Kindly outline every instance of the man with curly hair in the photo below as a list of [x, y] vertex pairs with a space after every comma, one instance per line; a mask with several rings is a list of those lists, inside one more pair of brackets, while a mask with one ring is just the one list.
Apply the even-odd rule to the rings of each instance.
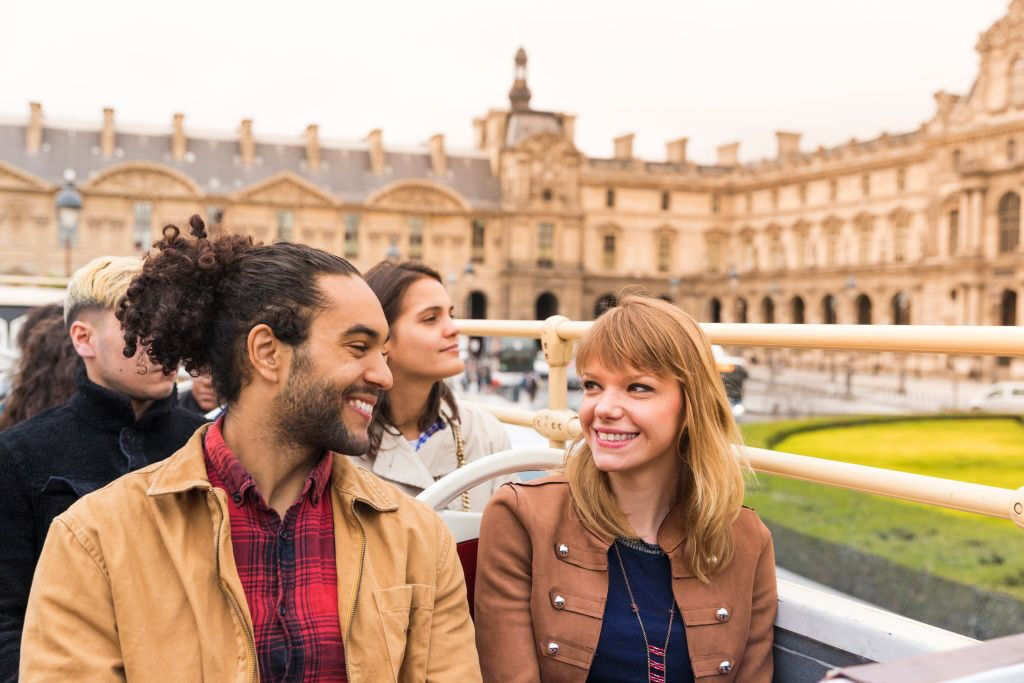
[[[178, 407], [173, 373], [165, 373], [160, 367], [146, 361], [141, 352], [126, 359], [121, 326], [115, 316], [115, 305], [143, 266], [139, 258], [100, 257], [75, 272], [68, 285], [63, 314], [53, 323], [65, 327], [64, 333], [85, 368], [78, 373], [77, 390], [69, 400], [0, 432], [0, 681], [17, 681], [23, 621], [33, 573], [51, 522], [79, 498], [129, 472], [161, 460], [180, 448], [204, 420]], [[52, 366], [53, 382], [64, 369]]]
[[27, 610], [21, 672], [32, 680], [59, 681], [74, 679], [306, 681], [480, 681], [480, 672], [462, 572], [451, 534], [433, 511], [359, 468], [345, 456], [366, 453], [373, 406], [393, 381], [383, 353], [389, 328], [378, 300], [353, 266], [340, 257], [298, 243], [253, 244], [252, 239], [227, 233], [208, 240], [202, 219], [191, 217], [192, 239], [170, 225], [119, 306], [128, 356], [140, 350], [166, 371], [183, 364], [191, 374], [208, 374], [227, 411], [166, 461], [126, 476], [79, 502], [53, 522], [38, 566]]

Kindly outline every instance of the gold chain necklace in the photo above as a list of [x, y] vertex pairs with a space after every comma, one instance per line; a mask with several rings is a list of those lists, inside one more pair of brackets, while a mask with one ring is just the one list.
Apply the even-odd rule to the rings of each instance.
[[[670, 616], [664, 647], [658, 648], [650, 644], [628, 577], [617, 542], [612, 543], [619, 563], [630, 600], [630, 606], [638, 621], [644, 640], [647, 663], [648, 679], [649, 683], [666, 683], [667, 677], [667, 650], [671, 634], [671, 629], [674, 617], [675, 607], [674, 598], [669, 610]], [[661, 662], [652, 660], [652, 655], [661, 658]]]

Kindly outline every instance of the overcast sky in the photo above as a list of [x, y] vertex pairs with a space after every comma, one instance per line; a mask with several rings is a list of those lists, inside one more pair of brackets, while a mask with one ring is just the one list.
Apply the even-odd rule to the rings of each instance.
[[256, 133], [299, 135], [309, 122], [319, 123], [323, 139], [361, 140], [372, 128], [383, 128], [385, 145], [417, 145], [441, 131], [451, 149], [471, 146], [472, 119], [493, 107], [507, 107], [516, 47], [527, 48], [533, 107], [577, 114], [577, 145], [590, 156], [611, 156], [613, 136], [635, 131], [635, 154], [663, 160], [666, 140], [688, 136], [691, 159], [712, 163], [717, 145], [739, 140], [744, 161], [774, 154], [776, 129], [802, 132], [804, 149], [913, 129], [932, 115], [934, 91], [967, 92], [977, 72], [976, 37], [1007, 10], [1008, 0], [568, 0], [355, 2], [178, 0], [162, 3], [104, 0], [77, 3], [21, 0], [0, 8], [0, 117], [25, 117], [29, 100], [41, 101], [50, 120], [99, 121], [102, 106], [115, 107], [119, 123], [169, 126], [173, 112], [184, 111], [186, 128], [233, 132], [242, 118], [251, 117]]

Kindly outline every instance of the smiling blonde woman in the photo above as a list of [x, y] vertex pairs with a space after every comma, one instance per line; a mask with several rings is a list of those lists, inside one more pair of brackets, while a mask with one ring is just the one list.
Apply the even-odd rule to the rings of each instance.
[[486, 681], [644, 681], [677, 683], [713, 675], [715, 681], [769, 682], [772, 677], [772, 636], [776, 605], [775, 565], [770, 533], [752, 510], [743, 508], [743, 468], [733, 452], [739, 437], [707, 338], [691, 316], [661, 300], [631, 296], [599, 318], [578, 348], [576, 363], [584, 385], [580, 412], [583, 435], [568, 451], [564, 473], [499, 489], [485, 511], [481, 529], [476, 590], [477, 642]]

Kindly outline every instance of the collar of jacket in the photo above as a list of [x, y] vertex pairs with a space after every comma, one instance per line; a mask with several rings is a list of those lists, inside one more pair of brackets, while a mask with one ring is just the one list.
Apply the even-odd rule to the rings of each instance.
[[175, 384], [170, 394], [163, 399], [155, 400], [143, 414], [136, 420], [132, 403], [129, 397], [96, 384], [89, 379], [83, 367], [79, 369], [77, 377], [77, 391], [70, 400], [70, 406], [75, 413], [87, 422], [100, 429], [108, 431], [118, 431], [126, 427], [143, 427], [177, 409], [177, 388]]
[[[199, 428], [182, 448], [162, 463], [147, 492], [148, 496], [156, 496], [181, 493], [194, 489], [210, 490], [211, 486], [206, 468], [203, 450], [203, 444], [209, 424]], [[334, 454], [330, 484], [341, 494], [381, 512], [397, 511], [398, 505], [392, 494], [385, 490], [374, 476], [358, 468], [343, 455]]]
[[[676, 552], [686, 538], [687, 534], [681, 509], [681, 501], [677, 501], [662, 522], [657, 535], [658, 544], [666, 554], [670, 555]], [[575, 505], [570, 507], [569, 516], [574, 522], [578, 524], [600, 544], [604, 552], [608, 551], [613, 541], [612, 537], [602, 534], [588, 526], [580, 517]], [[538, 484], [551, 483], [565, 483], [568, 487], [568, 481], [564, 472], [556, 475], [534, 481]], [[522, 486], [531, 486], [534, 482], [523, 482]]]

